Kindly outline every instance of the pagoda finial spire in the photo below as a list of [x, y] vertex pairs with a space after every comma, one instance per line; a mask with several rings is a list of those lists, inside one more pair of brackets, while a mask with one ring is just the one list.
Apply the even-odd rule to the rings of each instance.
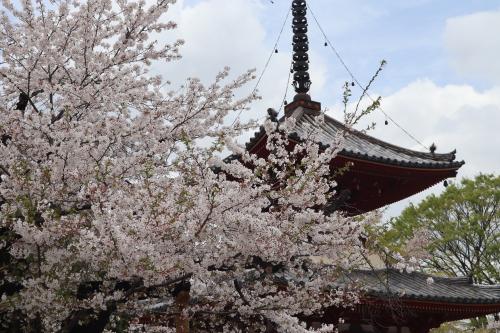
[[308, 57], [309, 44], [307, 32], [308, 32], [308, 25], [306, 16], [307, 12], [307, 7], [306, 0], [293, 0], [292, 4], [293, 18], [293, 52], [294, 50], [293, 59], [293, 70], [294, 74], [293, 79], [294, 79], [293, 83], [296, 93], [295, 100], [300, 99], [304, 99], [311, 100], [308, 94], [311, 83], [309, 73], [309, 55]]

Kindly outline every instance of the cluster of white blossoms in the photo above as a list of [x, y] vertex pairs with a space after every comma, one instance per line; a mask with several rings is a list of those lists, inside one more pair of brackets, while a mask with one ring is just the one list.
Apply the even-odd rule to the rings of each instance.
[[[266, 121], [268, 159], [247, 154], [235, 141], [252, 123], [229, 125], [225, 118], [247, 107], [256, 96], [234, 99], [235, 91], [253, 78], [252, 70], [231, 80], [225, 68], [210, 87], [190, 78], [181, 91], [167, 92], [164, 79], [147, 74], [152, 61], [170, 61], [179, 57], [180, 42], [165, 46], [151, 40], [151, 34], [174, 28], [176, 24], [159, 22], [173, 0], [159, 0], [150, 6], [143, 1], [110, 0], [64, 1], [25, 0], [17, 7], [8, 0], [3, 0], [0, 22], [0, 199], [1, 289], [0, 318], [3, 326], [18, 325], [50, 332], [121, 330], [132, 329], [166, 331], [187, 321], [199, 331], [240, 330], [250, 326], [255, 331], [307, 332], [301, 319], [331, 305], [351, 304], [357, 300], [355, 291], [331, 290], [332, 281], [361, 261], [365, 251], [360, 237], [369, 218], [348, 218], [336, 213], [327, 217], [321, 209], [335, 193], [329, 163], [340, 148], [341, 138], [324, 151], [309, 137], [290, 151], [287, 147], [291, 124]], [[329, 266], [309, 260], [311, 256], [329, 257]], [[227, 161], [221, 158], [223, 148], [238, 156]], [[154, 306], [164, 304], [159, 313]]]
[[500, 320], [499, 320], [496, 318], [491, 318], [493, 319], [489, 321], [488, 325], [488, 329], [493, 330], [494, 330], [495, 333], [499, 331], [500, 329]]

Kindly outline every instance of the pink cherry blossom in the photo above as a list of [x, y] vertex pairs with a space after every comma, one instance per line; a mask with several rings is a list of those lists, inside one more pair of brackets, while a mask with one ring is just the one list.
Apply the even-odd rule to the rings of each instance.
[[[145, 329], [154, 332], [173, 331], [176, 320], [188, 320], [201, 331], [240, 331], [250, 325], [257, 331], [308, 332], [299, 315], [309, 315], [331, 305], [351, 304], [357, 300], [356, 293], [341, 292], [330, 287], [338, 275], [361, 264], [365, 253], [361, 239], [365, 224], [373, 222], [373, 216], [350, 218], [338, 213], [326, 217], [321, 209], [335, 194], [329, 163], [342, 146], [341, 136], [322, 152], [314, 139], [314, 131], [291, 151], [287, 150], [291, 119], [279, 124], [266, 120], [268, 159], [263, 159], [248, 153], [236, 140], [246, 130], [256, 125], [251, 122], [230, 124], [229, 117], [248, 107], [256, 97], [233, 98], [235, 92], [255, 77], [252, 70], [234, 78], [225, 67], [208, 87], [196, 79], [188, 79], [181, 91], [168, 91], [167, 79], [150, 75], [150, 63], [177, 60], [182, 40], [164, 46], [151, 39], [151, 33], [166, 33], [176, 25], [161, 19], [175, 0], [159, 0], [155, 2], [119, 0], [58, 1], [24, 0], [19, 4], [4, 0], [0, 20], [0, 177], [0, 252], [10, 260], [1, 269], [0, 284], [12, 288], [1, 296], [0, 317], [16, 322], [48, 332], [69, 332], [81, 325], [90, 331], [114, 331], [123, 318], [128, 318], [130, 331]], [[328, 258], [329, 265], [309, 259], [313, 256]], [[236, 159], [224, 159], [223, 151], [236, 155]], [[323, 327], [320, 332], [332, 331], [333, 327]]]

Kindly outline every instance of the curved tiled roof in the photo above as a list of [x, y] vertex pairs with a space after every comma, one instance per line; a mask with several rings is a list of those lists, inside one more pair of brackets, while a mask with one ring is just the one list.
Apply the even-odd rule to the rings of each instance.
[[[409, 273], [401, 272], [394, 269], [383, 269], [381, 270], [360, 270], [349, 273], [344, 278], [337, 282], [338, 286], [342, 285], [348, 281], [357, 280], [361, 285], [368, 296], [379, 297], [396, 296], [400, 298], [415, 300], [430, 301], [463, 304], [500, 304], [500, 285], [493, 286], [481, 285], [475, 285], [470, 282], [469, 278], [463, 277], [454, 278], [438, 277], [417, 272]], [[427, 281], [430, 276], [433, 280], [432, 284]]]
[[[455, 161], [455, 151], [445, 154], [432, 153], [415, 151], [397, 146], [383, 141], [356, 130], [350, 129], [340, 122], [332, 118], [325, 115], [325, 122], [319, 123], [316, 119], [317, 112], [306, 109], [304, 111], [299, 113], [295, 113], [289, 116], [296, 118], [296, 126], [291, 138], [297, 140], [307, 136], [313, 129], [316, 139], [322, 144], [327, 145], [335, 140], [338, 135], [345, 133], [344, 149], [338, 154], [341, 156], [380, 163], [412, 168], [451, 169], [457, 169], [463, 165], [464, 161]], [[262, 127], [254, 136], [247, 145], [247, 149], [252, 149], [265, 135], [265, 131]]]
[[394, 145], [375, 138], [359, 131], [348, 129], [340, 122], [326, 115], [324, 123], [320, 124], [316, 121], [316, 117], [306, 113], [296, 121], [296, 133], [301, 137], [307, 135], [309, 128], [318, 128], [317, 137], [322, 143], [326, 143], [334, 141], [337, 136], [343, 132], [348, 133], [345, 135], [344, 148], [340, 155], [374, 161], [389, 164], [394, 164], [409, 167], [450, 168], [457, 168], [465, 163], [455, 161], [455, 151], [445, 154], [430, 153], [411, 150]]

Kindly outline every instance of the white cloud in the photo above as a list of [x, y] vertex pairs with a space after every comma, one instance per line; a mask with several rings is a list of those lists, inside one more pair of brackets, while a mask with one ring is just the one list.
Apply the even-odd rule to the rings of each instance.
[[[226, 66], [230, 66], [232, 75], [237, 75], [255, 67], [257, 71], [255, 75], [259, 76], [273, 47], [279, 31], [266, 31], [262, 21], [264, 6], [260, 1], [238, 0], [204, 0], [190, 6], [181, 0], [173, 7], [165, 19], [172, 20], [178, 23], [178, 27], [173, 33], [168, 32], [163, 36], [158, 37], [164, 41], [171, 41], [177, 38], [185, 40], [185, 44], [181, 49], [182, 59], [168, 64], [154, 64], [154, 72], [162, 74], [164, 78], [176, 83], [182, 82], [188, 77], [197, 77], [208, 83], [212, 82], [216, 74]], [[241, 117], [258, 119], [265, 116], [268, 107], [278, 108], [284, 96], [291, 58], [291, 41], [281, 40], [280, 45], [290, 45], [289, 49], [280, 49], [278, 54], [273, 54], [272, 59], [258, 88], [262, 100], [253, 104], [252, 109]], [[313, 53], [315, 63], [311, 70], [311, 75], [314, 79], [313, 92], [321, 90], [325, 81], [326, 65], [320, 56]], [[250, 93], [256, 84], [255, 80], [245, 88], [245, 93]], [[293, 97], [293, 89], [290, 85], [288, 92], [288, 101]], [[291, 21], [289, 20], [285, 29], [291, 30]], [[282, 38], [287, 38], [285, 33]]]
[[[459, 170], [458, 179], [462, 177], [473, 177], [479, 173], [498, 173], [500, 162], [500, 92], [500, 86], [481, 92], [468, 85], [448, 85], [440, 86], [427, 79], [422, 79], [414, 82], [394, 93], [382, 98], [382, 106], [385, 111], [427, 146], [435, 142], [438, 148], [438, 152], [445, 153], [457, 148], [457, 158], [467, 163]], [[384, 125], [384, 117], [379, 110], [369, 117], [369, 121], [377, 121], [377, 128], [369, 134], [393, 144], [417, 150], [424, 150], [393, 124]], [[443, 191], [443, 185], [437, 185], [433, 188], [396, 204], [389, 208], [387, 215], [392, 216], [396, 215], [410, 202], [418, 202], [428, 194]]]
[[[500, 87], [495, 87], [480, 93], [469, 85], [451, 85], [439, 86], [429, 80], [418, 80], [405, 87], [394, 94], [383, 98], [383, 106], [386, 111], [427, 145], [435, 142], [438, 148], [438, 152], [446, 152], [456, 148], [458, 152], [458, 158], [466, 160], [467, 164], [459, 174], [471, 176], [479, 172], [496, 172], [500, 163], [500, 137], [498, 133], [500, 125]], [[376, 132], [396, 143], [401, 142], [401, 131], [393, 126], [380, 125]]]
[[204, 79], [212, 78], [221, 69], [226, 65], [240, 71], [257, 66], [254, 55], [261, 50], [265, 35], [265, 31], [257, 18], [259, 9], [258, 3], [253, 1], [235, 0], [231, 1], [219, 0], [209, 0], [200, 2], [193, 6], [185, 6], [182, 0], [177, 5], [180, 9], [172, 19], [178, 23], [178, 29], [174, 32], [177, 37], [185, 40], [185, 45], [182, 49], [183, 60], [173, 64], [176, 69], [180, 67], [183, 77], [191, 76], [200, 77]]
[[445, 44], [450, 55], [452, 64], [459, 74], [473, 78], [486, 80], [490, 83], [500, 83], [500, 46], [500, 38], [497, 37], [500, 30], [500, 10], [494, 11], [480, 12], [472, 14], [448, 19], [446, 23], [445, 36]]

